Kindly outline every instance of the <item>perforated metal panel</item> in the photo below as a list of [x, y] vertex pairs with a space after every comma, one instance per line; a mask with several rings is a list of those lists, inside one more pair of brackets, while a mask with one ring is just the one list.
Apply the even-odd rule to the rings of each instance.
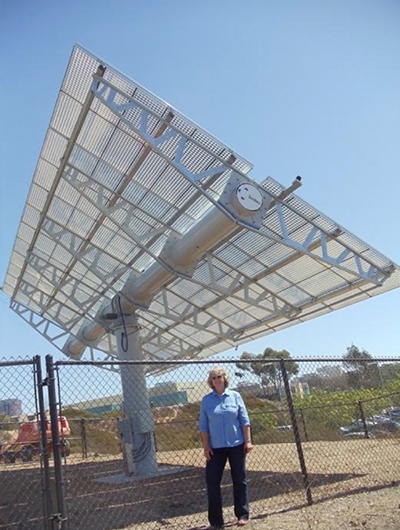
[[[139, 275], [160, 258], [160, 252], [171, 235], [181, 236], [197, 223], [209, 209], [220, 207], [217, 202], [233, 170], [246, 177], [252, 168], [251, 164], [186, 118], [169, 105], [77, 45], [73, 51], [43, 146], [18, 231], [3, 289], [11, 298], [11, 307], [56, 345], [60, 336], [77, 333], [84, 320], [91, 321], [105, 299], [111, 299], [124, 285], [130, 275]], [[234, 236], [203, 257], [190, 279], [178, 274], [155, 295], [147, 311], [139, 310], [144, 353], [151, 359], [204, 357], [397, 287], [400, 283], [399, 267], [292, 193], [283, 197], [284, 187], [268, 177], [260, 186], [271, 196], [273, 201], [260, 229], [240, 225]], [[109, 333], [94, 348], [110, 355], [116, 355], [114, 339]], [[50, 325], [55, 325], [62, 333], [50, 334]]]

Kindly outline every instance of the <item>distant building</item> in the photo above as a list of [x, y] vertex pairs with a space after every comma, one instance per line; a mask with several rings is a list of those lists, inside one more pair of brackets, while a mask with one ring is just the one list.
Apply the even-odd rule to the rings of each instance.
[[193, 381], [185, 382], [166, 381], [158, 383], [155, 386], [148, 389], [150, 403], [153, 407], [170, 406], [197, 402], [201, 400], [203, 396], [211, 391], [211, 390], [206, 382]]
[[253, 381], [242, 381], [240, 382], [239, 382], [236, 388], [239, 392], [248, 392], [258, 397], [263, 396], [264, 393], [261, 384], [257, 383]]
[[148, 390], [150, 405], [153, 407], [159, 407], [179, 405], [185, 404], [188, 402], [187, 395], [185, 392], [179, 390], [178, 384], [174, 381], [167, 381], [158, 383], [153, 387], [149, 388]]
[[179, 391], [185, 392], [187, 396], [187, 402], [190, 403], [200, 402], [203, 396], [211, 392], [211, 390], [206, 381], [191, 381], [189, 382], [181, 382], [177, 383], [177, 387]]
[[[310, 389], [308, 383], [304, 382], [301, 381], [297, 379], [294, 379], [290, 381], [290, 388], [292, 395], [295, 395], [301, 398], [306, 397], [304, 396], [310, 395]], [[281, 396], [285, 396], [285, 389], [283, 384], [280, 389]]]
[[156, 394], [168, 392], [173, 392], [178, 391], [178, 383], [172, 380], [169, 381], [159, 382], [154, 385], [154, 387], [150, 387], [148, 390], [149, 394]]
[[296, 381], [292, 381], [290, 385], [292, 393], [302, 398], [305, 396], [310, 395], [310, 390], [309, 386], [307, 382]]
[[112, 412], [122, 410], [122, 395], [114, 395], [82, 402], [66, 405], [65, 408], [70, 408], [90, 413], [95, 415], [99, 415]]
[[22, 415], [22, 401], [16, 398], [12, 398], [4, 400], [0, 400], [0, 413], [3, 413], [11, 417], [18, 417]]
[[[200, 401], [204, 395], [210, 392], [211, 390], [206, 382], [199, 382], [195, 381], [185, 382], [166, 381], [158, 383], [155, 386], [148, 389], [149, 401], [152, 407], [160, 407], [182, 405]], [[68, 408], [78, 409], [95, 415], [99, 415], [111, 412], [122, 410], [122, 406], [123, 399], [122, 395], [115, 395], [77, 403], [68, 405]]]
[[[303, 382], [298, 379], [294, 379], [289, 382], [291, 394], [302, 398], [310, 394], [310, 390], [309, 386], [307, 382]], [[276, 396], [277, 392], [276, 387], [272, 385], [268, 385], [265, 390], [267, 396]], [[279, 394], [280, 398], [284, 398], [286, 395], [285, 387], [284, 387], [283, 382], [279, 388]]]

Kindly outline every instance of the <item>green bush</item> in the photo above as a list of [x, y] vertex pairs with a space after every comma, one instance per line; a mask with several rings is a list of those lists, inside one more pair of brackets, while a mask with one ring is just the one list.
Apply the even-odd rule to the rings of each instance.
[[[362, 407], [366, 418], [381, 413], [383, 409], [393, 406], [400, 406], [400, 377], [389, 381], [384, 388], [355, 389], [335, 391], [324, 389], [314, 390], [312, 394], [301, 397], [294, 395], [293, 398], [299, 429], [304, 440], [306, 431], [308, 440], [337, 440], [342, 438], [338, 428], [360, 417], [359, 401], [365, 402]], [[157, 451], [172, 451], [196, 448], [202, 448], [198, 425], [200, 402], [174, 407], [159, 407], [153, 410], [155, 423], [155, 440]], [[91, 453], [108, 454], [120, 454], [120, 446], [117, 425], [117, 417], [123, 417], [122, 411], [115, 411], [95, 416], [87, 412], [72, 408], [63, 410], [62, 414], [69, 420], [71, 431], [71, 451], [78, 454], [82, 449], [81, 441], [82, 432], [81, 419], [85, 420], [87, 451]], [[280, 431], [277, 426], [291, 425], [290, 416], [285, 403], [272, 402], [244, 391], [242, 395], [248, 410], [252, 427], [254, 443], [285, 443], [294, 441], [292, 429]]]
[[115, 455], [121, 453], [121, 448], [118, 433], [116, 427], [116, 423], [105, 420], [100, 422], [88, 422], [86, 430], [87, 448], [88, 452], [93, 453]]
[[[301, 398], [295, 395], [293, 399], [300, 430], [304, 432], [303, 417], [309, 440], [333, 440], [340, 439], [339, 427], [350, 423], [355, 420], [360, 418], [361, 414], [359, 402], [361, 402], [365, 419], [380, 414], [386, 408], [396, 405], [400, 400], [400, 380], [391, 380], [385, 388], [351, 389], [343, 391], [315, 390], [312, 394]], [[398, 395], [391, 396], [394, 392], [399, 392]]]
[[68, 438], [71, 448], [71, 454], [79, 453], [85, 450], [84, 446], [84, 434], [86, 438], [86, 449], [88, 453], [109, 454], [119, 454], [121, 450], [117, 426], [117, 420], [108, 413], [94, 416], [90, 413], [77, 409], [68, 408], [62, 411], [62, 415], [66, 417], [69, 423], [71, 434]]
[[174, 421], [167, 423], [155, 425], [155, 436], [157, 451], [175, 451], [202, 447], [197, 420], [193, 421], [181, 422]]

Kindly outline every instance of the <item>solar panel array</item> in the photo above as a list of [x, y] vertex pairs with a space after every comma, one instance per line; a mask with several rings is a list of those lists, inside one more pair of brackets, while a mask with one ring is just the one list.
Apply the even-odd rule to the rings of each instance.
[[[38, 321], [54, 325], [64, 333], [75, 335], [83, 322], [92, 320], [101, 304], [121, 290], [129, 277], [138, 276], [153, 263], [160, 260], [160, 252], [171, 235], [184, 235], [211, 208], [219, 208], [218, 199], [233, 170], [247, 178], [251, 164], [182, 115], [178, 111], [79, 46], [75, 46], [61, 88], [38, 162], [18, 231], [3, 289], [11, 298], [11, 306], [20, 314], [30, 314], [28, 320], [40, 331]], [[261, 185], [274, 200], [260, 229], [240, 226], [234, 236], [206, 255], [197, 266], [192, 279], [179, 274], [158, 292], [147, 310], [138, 309], [144, 354], [150, 359], [202, 358], [400, 286], [400, 274], [398, 266], [293, 194], [284, 197], [284, 187], [269, 177]], [[114, 337], [109, 333], [96, 346], [96, 350], [112, 356], [117, 354]]]

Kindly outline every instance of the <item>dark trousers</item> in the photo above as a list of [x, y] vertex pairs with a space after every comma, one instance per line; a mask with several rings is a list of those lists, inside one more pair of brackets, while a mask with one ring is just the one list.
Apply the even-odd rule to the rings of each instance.
[[227, 460], [229, 460], [233, 485], [234, 497], [234, 510], [235, 514], [238, 519], [249, 519], [249, 508], [245, 464], [246, 455], [243, 449], [243, 444], [235, 447], [213, 449], [213, 455], [210, 460], [206, 462], [206, 478], [208, 498], [208, 514], [210, 525], [223, 526], [222, 502], [221, 491], [221, 482], [223, 473]]

